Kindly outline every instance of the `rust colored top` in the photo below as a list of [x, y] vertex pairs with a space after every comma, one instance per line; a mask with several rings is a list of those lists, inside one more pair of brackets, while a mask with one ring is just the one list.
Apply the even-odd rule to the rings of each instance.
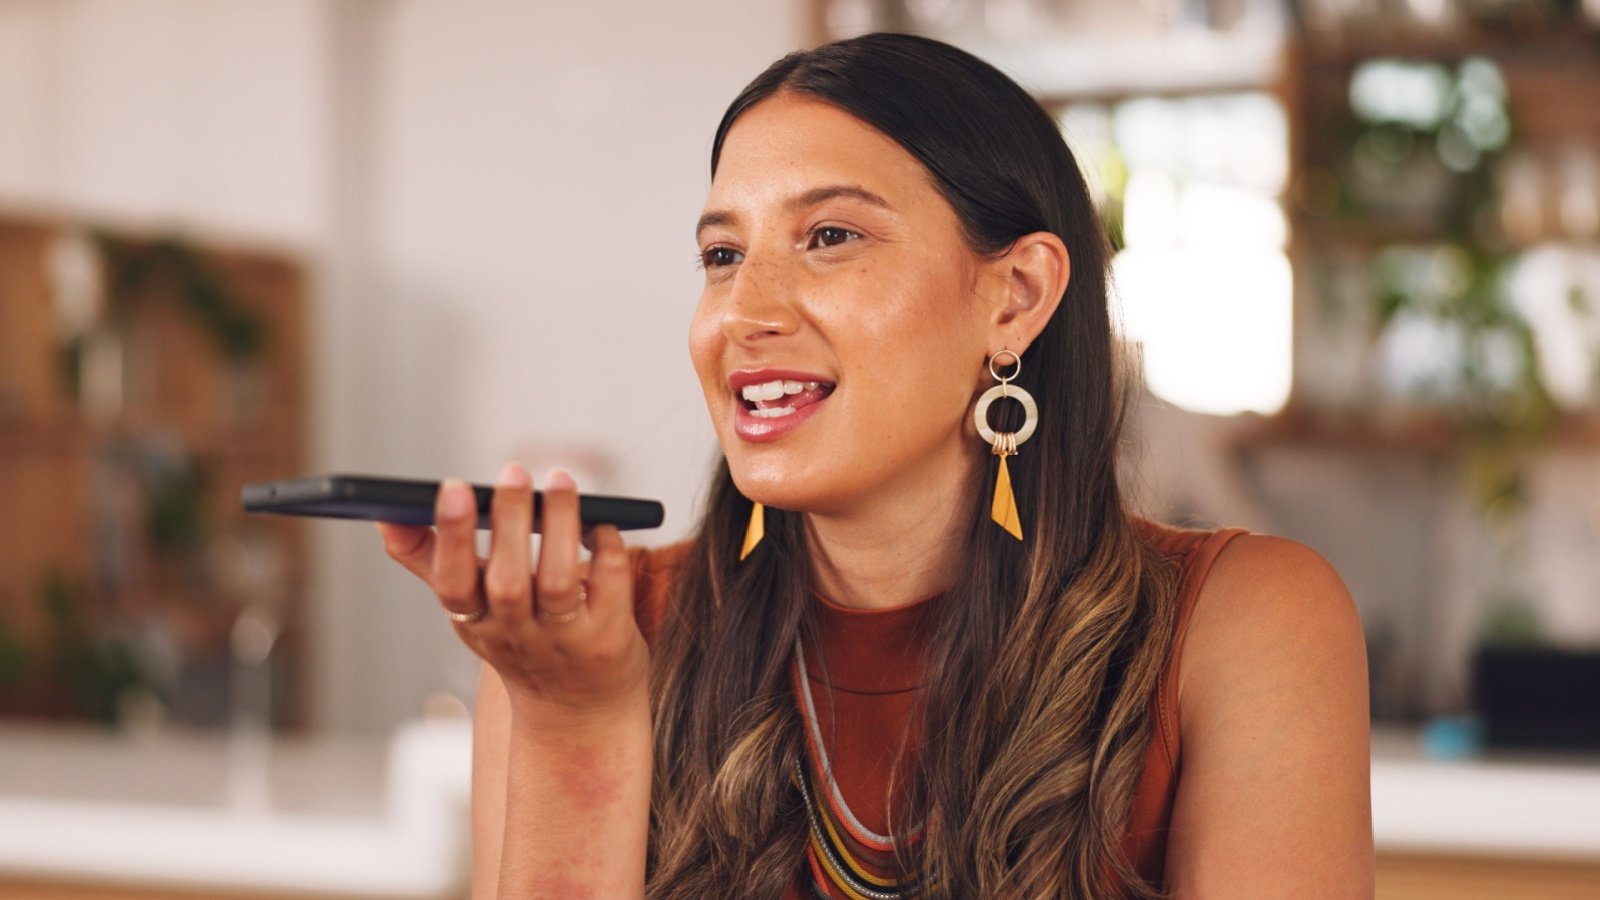
[[[841, 795], [865, 827], [878, 833], [889, 833], [889, 813], [895, 799], [889, 795], [890, 772], [908, 761], [896, 755], [917, 745], [921, 727], [910, 715], [921, 676], [917, 663], [920, 649], [936, 619], [940, 596], [893, 609], [866, 611], [840, 607], [819, 597], [823, 627], [823, 647], [806, 649], [807, 670], [820, 728]], [[1158, 886], [1163, 884], [1167, 835], [1181, 769], [1177, 674], [1190, 621], [1206, 575], [1226, 544], [1245, 530], [1239, 529], [1208, 531], [1175, 528], [1138, 519], [1136, 526], [1180, 571], [1173, 647], [1150, 702], [1155, 728], [1136, 787], [1124, 838], [1124, 851], [1142, 876]], [[652, 641], [664, 613], [672, 574], [684, 558], [687, 544], [675, 544], [659, 550], [634, 550], [637, 613], [646, 638]], [[796, 887], [786, 896], [803, 897]]]

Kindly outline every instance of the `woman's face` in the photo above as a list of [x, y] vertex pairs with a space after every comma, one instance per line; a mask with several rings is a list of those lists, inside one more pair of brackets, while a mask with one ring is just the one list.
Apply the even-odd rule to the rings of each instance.
[[919, 161], [889, 138], [832, 105], [782, 92], [746, 110], [727, 134], [697, 235], [706, 284], [691, 326], [690, 348], [712, 420], [738, 489], [753, 499], [783, 509], [842, 515], [874, 502], [939, 493], [952, 500], [986, 449], [970, 424], [971, 406], [983, 383], [993, 308], [980, 294], [983, 261], [965, 243], [957, 217]]

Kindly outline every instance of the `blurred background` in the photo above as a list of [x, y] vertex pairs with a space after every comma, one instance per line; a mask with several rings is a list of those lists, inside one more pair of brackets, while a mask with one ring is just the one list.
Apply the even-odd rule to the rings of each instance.
[[699, 289], [691, 232], [706, 191], [709, 142], [724, 105], [766, 64], [791, 49], [875, 29], [922, 32], [974, 50], [1015, 76], [1055, 115], [1089, 178], [1115, 248], [1116, 304], [1146, 376], [1132, 448], [1139, 508], [1171, 523], [1242, 525], [1303, 540], [1330, 558], [1351, 585], [1368, 634], [1374, 726], [1374, 816], [1382, 897], [1600, 897], [1600, 399], [1600, 3], [1595, 0], [734, 0], [431, 3], [414, 0], [8, 0], [0, 4], [0, 896], [24, 898], [465, 897], [468, 716], [477, 669], [422, 586], [386, 559], [370, 525], [246, 518], [236, 502], [241, 483], [328, 471], [490, 480], [504, 459], [572, 470], [584, 490], [661, 498], [667, 523], [635, 541], [666, 544], [689, 530], [716, 450], [683, 338]]

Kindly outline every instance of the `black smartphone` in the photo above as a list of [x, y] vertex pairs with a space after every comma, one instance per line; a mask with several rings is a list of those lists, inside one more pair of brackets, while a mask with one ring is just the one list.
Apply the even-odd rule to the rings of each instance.
[[[244, 485], [241, 492], [242, 505], [248, 512], [378, 521], [409, 525], [431, 525], [434, 521], [434, 505], [440, 482], [360, 475], [333, 474]], [[608, 523], [624, 531], [659, 527], [665, 510], [660, 502], [635, 498], [599, 495], [579, 495], [579, 518], [584, 527]], [[493, 488], [474, 484], [478, 512], [478, 529], [490, 529]], [[533, 532], [540, 532], [542, 497], [538, 490], [533, 493]]]

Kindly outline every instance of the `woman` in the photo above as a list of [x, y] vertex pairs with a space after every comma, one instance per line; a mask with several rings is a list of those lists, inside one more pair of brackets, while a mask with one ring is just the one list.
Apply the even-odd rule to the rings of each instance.
[[714, 139], [711, 190], [697, 232], [706, 285], [690, 329], [690, 350], [723, 451], [700, 527], [685, 545], [630, 551], [610, 526], [580, 534], [571, 478], [549, 477], [538, 563], [529, 558], [530, 478], [508, 465], [495, 490], [492, 551], [480, 560], [472, 543], [473, 497], [458, 480], [440, 489], [437, 529], [381, 526], [387, 551], [433, 587], [465, 643], [486, 660], [474, 722], [474, 896], [837, 897], [1366, 896], [1372, 889], [1363, 636], [1344, 586], [1320, 557], [1291, 542], [1233, 531], [1184, 532], [1133, 519], [1124, 508], [1116, 468], [1122, 407], [1106, 301], [1107, 249], [1077, 167], [1048, 114], [997, 70], [945, 44], [907, 36], [869, 35], [780, 59], [732, 103]]

